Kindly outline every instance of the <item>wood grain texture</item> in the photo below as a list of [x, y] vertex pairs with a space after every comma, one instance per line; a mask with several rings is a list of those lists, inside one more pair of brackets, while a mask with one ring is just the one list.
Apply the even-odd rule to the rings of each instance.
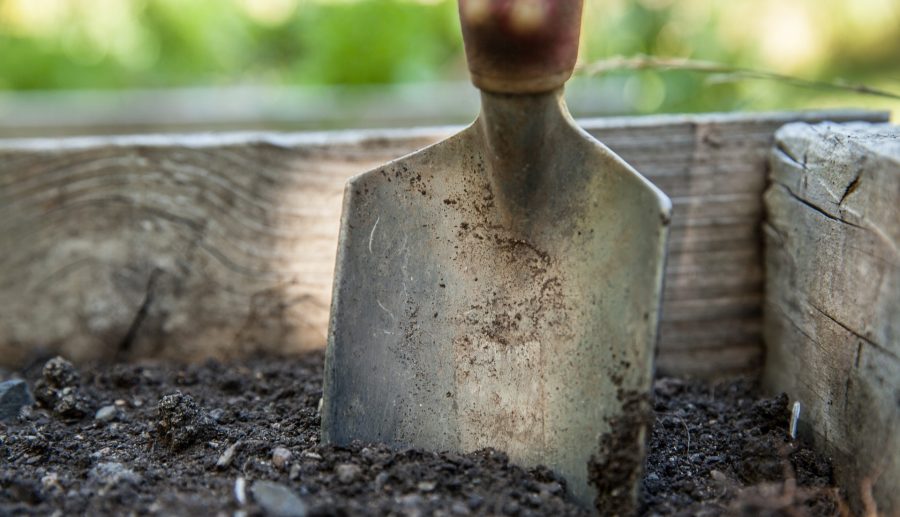
[[804, 406], [800, 429], [810, 433], [822, 448], [836, 458], [836, 476], [851, 496], [856, 514], [869, 513], [864, 502], [871, 495], [882, 515], [896, 515], [900, 510], [900, 413], [900, 204], [900, 127], [883, 124], [812, 125], [791, 124], [777, 132], [777, 146], [772, 153], [772, 186], [766, 191], [766, 266], [765, 339], [767, 346], [765, 380], [769, 389], [786, 392]]
[[[342, 191], [348, 177], [448, 136], [457, 128], [301, 134], [246, 134], [120, 137], [0, 141], [0, 364], [15, 365], [41, 353], [61, 353], [76, 359], [119, 356], [164, 357], [194, 360], [211, 355], [238, 357], [264, 350], [290, 354], [324, 345]], [[582, 125], [670, 195], [674, 204], [658, 366], [661, 372], [716, 375], [751, 368], [761, 356], [762, 269], [760, 227], [767, 155], [775, 129], [789, 121], [886, 120], [884, 113], [860, 112], [682, 116], [584, 120]]]

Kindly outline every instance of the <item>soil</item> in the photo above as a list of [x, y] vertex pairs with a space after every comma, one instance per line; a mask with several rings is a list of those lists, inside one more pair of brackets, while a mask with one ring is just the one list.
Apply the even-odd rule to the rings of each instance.
[[622, 404], [622, 414], [610, 422], [610, 431], [600, 436], [597, 452], [591, 459], [588, 465], [589, 482], [597, 491], [595, 506], [599, 509], [615, 509], [615, 513], [622, 515], [631, 515], [636, 514], [634, 490], [624, 490], [623, 487], [641, 488], [638, 482], [642, 473], [643, 454], [641, 454], [645, 441], [642, 435], [652, 426], [653, 416], [649, 407], [647, 394], [626, 392], [620, 389], [616, 397]]
[[[380, 445], [356, 443], [345, 448], [318, 444], [318, 408], [322, 390], [323, 354], [315, 353], [296, 359], [270, 357], [236, 363], [208, 362], [196, 365], [149, 362], [92, 365], [78, 369], [58, 358], [15, 374], [28, 380], [38, 402], [17, 419], [0, 424], [0, 515], [116, 515], [139, 514], [184, 515], [347, 515], [370, 514], [419, 515], [584, 515], [583, 511], [565, 497], [564, 481], [545, 468], [523, 469], [509, 463], [505, 455], [489, 449], [469, 454], [434, 453], [413, 449], [394, 451]], [[656, 381], [647, 459], [642, 482], [639, 515], [838, 515], [845, 509], [833, 484], [830, 463], [787, 435], [788, 411], [786, 397], [760, 398], [752, 380], [740, 379], [716, 383], [665, 379]], [[614, 498], [603, 498], [601, 514], [622, 515], [633, 513]], [[622, 460], [627, 476], [631, 465], [627, 457]]]

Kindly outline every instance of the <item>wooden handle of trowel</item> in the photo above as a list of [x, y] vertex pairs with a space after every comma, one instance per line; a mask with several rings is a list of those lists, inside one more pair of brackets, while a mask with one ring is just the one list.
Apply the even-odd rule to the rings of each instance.
[[482, 90], [495, 93], [521, 94], [546, 92], [561, 87], [571, 75], [577, 58], [583, 0], [459, 0], [459, 10], [466, 53], [473, 83]]

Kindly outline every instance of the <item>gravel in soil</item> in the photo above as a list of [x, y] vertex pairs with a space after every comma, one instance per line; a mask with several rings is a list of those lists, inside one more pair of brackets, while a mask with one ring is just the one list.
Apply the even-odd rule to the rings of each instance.
[[[381, 445], [356, 443], [343, 448], [318, 444], [318, 407], [322, 392], [323, 354], [317, 352], [297, 359], [264, 358], [232, 364], [213, 361], [195, 365], [149, 362], [92, 365], [78, 369], [58, 357], [20, 373], [33, 388], [37, 405], [24, 408], [20, 416], [0, 423], [0, 515], [111, 515], [132, 514], [193, 515], [350, 515], [367, 514], [422, 515], [584, 515], [583, 511], [565, 498], [565, 481], [544, 468], [524, 469], [511, 464], [501, 452], [484, 450], [469, 454], [435, 453], [412, 449], [393, 451]], [[786, 435], [788, 417], [786, 397], [760, 398], [752, 381], [738, 380], [713, 384], [661, 378], [655, 385], [654, 418], [638, 513], [644, 515], [836, 515], [845, 511], [832, 480], [830, 463]], [[603, 515], [623, 514], [623, 509], [603, 507]]]

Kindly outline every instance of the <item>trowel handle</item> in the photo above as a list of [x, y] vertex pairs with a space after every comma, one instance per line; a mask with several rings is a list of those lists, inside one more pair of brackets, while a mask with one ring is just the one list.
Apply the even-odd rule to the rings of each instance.
[[561, 87], [572, 74], [577, 56], [583, 0], [459, 0], [459, 11], [468, 64], [473, 83], [482, 90], [495, 93], [521, 94], [547, 92]]

